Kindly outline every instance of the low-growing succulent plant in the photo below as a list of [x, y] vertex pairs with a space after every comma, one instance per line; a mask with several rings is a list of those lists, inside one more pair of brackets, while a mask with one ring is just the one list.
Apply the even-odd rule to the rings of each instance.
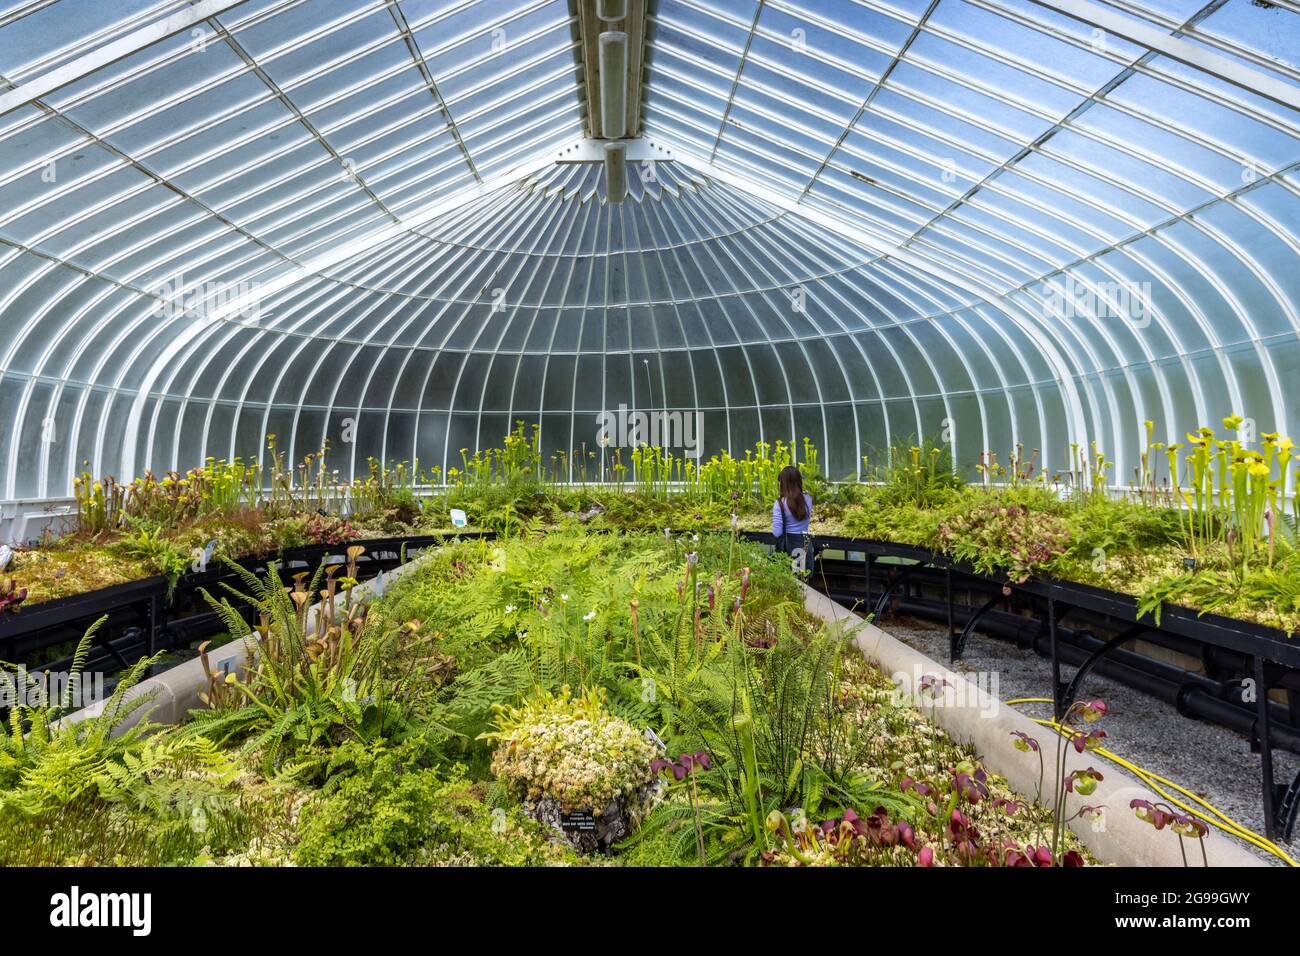
[[497, 742], [492, 765], [493, 774], [529, 803], [549, 797], [559, 801], [564, 811], [589, 810], [599, 815], [615, 797], [629, 796], [651, 780], [655, 748], [639, 730], [605, 710], [603, 690], [586, 690], [574, 696], [567, 686], [557, 694], [540, 694], [520, 706], [499, 708], [495, 730], [481, 735]]

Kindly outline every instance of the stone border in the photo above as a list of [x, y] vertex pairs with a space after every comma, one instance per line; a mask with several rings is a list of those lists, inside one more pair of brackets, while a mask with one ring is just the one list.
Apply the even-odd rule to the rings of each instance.
[[[914, 681], [928, 674], [949, 682], [940, 704], [924, 714], [959, 742], [971, 744], [989, 769], [1006, 778], [1011, 787], [1024, 796], [1037, 792], [1040, 773], [1038, 754], [1019, 751], [1012, 745], [1018, 730], [1041, 741], [1051, 779], [1056, 734], [992, 696], [975, 683], [906, 645], [823, 594], [803, 584], [806, 610], [829, 624], [842, 626], [865, 656], [898, 682], [902, 691], [912, 694]], [[1095, 755], [1081, 754], [1067, 748], [1066, 771], [1096, 766], [1105, 775], [1094, 792], [1085, 798], [1066, 793], [1066, 813], [1072, 814], [1085, 805], [1106, 807], [1103, 829], [1095, 829], [1090, 822], [1076, 819], [1069, 826], [1099, 861], [1120, 866], [1183, 867], [1178, 836], [1166, 830], [1159, 831], [1137, 819], [1129, 804], [1134, 798], [1155, 801], [1162, 799], [1124, 769]], [[1211, 867], [1266, 866], [1258, 857], [1213, 827], [1204, 842]], [[1185, 842], [1190, 866], [1200, 866], [1200, 850], [1191, 839]]]

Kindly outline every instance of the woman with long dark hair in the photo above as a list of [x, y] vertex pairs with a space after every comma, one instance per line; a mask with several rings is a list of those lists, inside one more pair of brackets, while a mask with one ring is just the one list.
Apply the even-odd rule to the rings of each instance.
[[812, 497], [804, 492], [801, 471], [791, 464], [783, 468], [778, 477], [779, 495], [774, 503], [772, 517], [772, 533], [780, 549], [788, 553], [795, 547], [799, 546], [808, 530], [812, 515]]

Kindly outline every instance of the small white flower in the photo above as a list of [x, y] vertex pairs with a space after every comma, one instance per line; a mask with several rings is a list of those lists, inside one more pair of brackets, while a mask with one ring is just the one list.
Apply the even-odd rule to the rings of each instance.
[[583, 620], [589, 622], [596, 617], [596, 611], [592, 610], [583, 616]]
[[509, 614], [514, 613], [517, 609], [515, 605], [511, 604], [507, 604], [504, 609], [504, 613]]
[[569, 595], [567, 593], [563, 593], [559, 596], [563, 602], [567, 603], [569, 599]]

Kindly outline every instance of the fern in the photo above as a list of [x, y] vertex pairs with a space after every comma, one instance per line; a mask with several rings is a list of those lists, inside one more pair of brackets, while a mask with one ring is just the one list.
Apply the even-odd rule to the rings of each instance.
[[[246, 675], [230, 674], [224, 680], [238, 693], [208, 696], [212, 710], [198, 712], [183, 733], [210, 736], [220, 742], [239, 742], [244, 753], [257, 757], [268, 774], [292, 765], [296, 773], [325, 764], [324, 751], [346, 739], [371, 740], [400, 733], [407, 724], [413, 699], [433, 691], [449, 670], [450, 659], [433, 650], [415, 623], [398, 626], [377, 615], [372, 620], [354, 600], [349, 581], [334, 578], [338, 568], [318, 568], [308, 581], [306, 574], [297, 576], [293, 587], [285, 587], [274, 563], [263, 578], [234, 565], [245, 589], [227, 585], [227, 592], [252, 606], [260, 621], [256, 636], [245, 638], [249, 653]], [[244, 630], [243, 618], [227, 597], [218, 600], [204, 590], [204, 597], [235, 634]]]
[[[74, 655], [67, 689], [57, 702], [44, 701], [35, 706], [18, 701], [11, 709], [8, 733], [0, 739], [0, 780], [7, 787], [0, 795], [0, 805], [35, 815], [80, 801], [92, 794], [118, 794], [125, 781], [140, 778], [138, 762], [143, 751], [156, 758], [166, 753], [171, 744], [146, 741], [155, 728], [143, 721], [125, 730], [122, 722], [149, 703], [149, 695], [140, 695], [129, 702], [125, 699], [159, 657], [142, 658], [124, 672], [98, 714], [70, 723], [63, 716], [76, 700], [90, 644], [104, 621], [101, 617], [83, 636]], [[15, 676], [24, 673], [20, 668], [5, 665]], [[36, 689], [28, 675], [26, 691]]]

